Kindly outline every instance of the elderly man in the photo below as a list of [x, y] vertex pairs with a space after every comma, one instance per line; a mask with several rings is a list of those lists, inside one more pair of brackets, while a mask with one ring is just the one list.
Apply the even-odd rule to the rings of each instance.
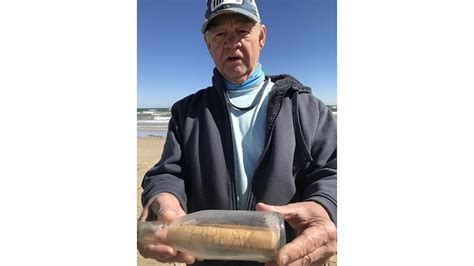
[[[336, 121], [326, 105], [312, 95], [310, 89], [288, 75], [266, 76], [258, 59], [266, 39], [266, 27], [261, 23], [255, 0], [209, 0], [202, 30], [205, 42], [215, 64], [212, 86], [197, 92], [173, 104], [168, 135], [161, 160], [147, 173], [143, 181], [142, 203], [144, 208], [139, 220], [159, 220], [168, 222], [187, 213], [208, 209], [275, 211], [281, 213], [287, 224], [287, 243], [267, 265], [317, 265], [323, 263], [336, 252], [336, 180], [337, 176]], [[163, 262], [183, 262], [204, 265], [236, 265], [236, 262], [197, 260], [164, 244], [148, 245], [138, 244], [138, 249], [143, 256]], [[238, 265], [260, 265], [256, 262], [238, 262]]]

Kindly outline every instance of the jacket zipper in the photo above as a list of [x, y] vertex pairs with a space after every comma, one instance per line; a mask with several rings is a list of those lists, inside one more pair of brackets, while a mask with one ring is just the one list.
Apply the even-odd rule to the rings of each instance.
[[[272, 123], [268, 138], [265, 144], [265, 147], [262, 153], [259, 158], [252, 180], [252, 186], [249, 191], [249, 194], [246, 205], [246, 210], [251, 210], [251, 204], [254, 199], [253, 188], [254, 188], [257, 170], [259, 170], [261, 162], [268, 151], [272, 137], [274, 128], [275, 126], [275, 122]], [[275, 121], [281, 109], [283, 100], [285, 96], [289, 89], [294, 88], [292, 87], [294, 86], [290, 85], [289, 86], [284, 92], [282, 95], [280, 102], [280, 106], [277, 113], [275, 115]], [[271, 103], [270, 102], [267, 108], [267, 111], [269, 108]]]
[[[230, 152], [232, 171], [229, 171], [230, 176], [231, 186], [232, 196], [231, 194], [232, 208], [233, 210], [237, 210], [237, 195], [235, 183], [236, 183], [235, 170], [235, 162], [234, 156], [233, 145], [230, 145]], [[220, 96], [221, 104], [223, 104], [227, 115], [225, 115], [225, 119], [227, 132], [230, 137], [232, 143], [232, 136], [230, 120], [228, 107], [223, 94], [223, 93], [225, 92], [221, 90], [219, 91], [218, 89], [218, 95]], [[222, 95], [219, 95], [221, 93], [222, 93]]]

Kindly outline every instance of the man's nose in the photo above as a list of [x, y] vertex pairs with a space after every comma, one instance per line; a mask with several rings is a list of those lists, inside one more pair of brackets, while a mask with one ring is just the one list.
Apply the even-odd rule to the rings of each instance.
[[232, 49], [233, 48], [240, 47], [241, 45], [241, 38], [237, 33], [233, 32], [232, 32], [228, 34], [226, 40], [225, 39], [225, 44], [226, 48]]

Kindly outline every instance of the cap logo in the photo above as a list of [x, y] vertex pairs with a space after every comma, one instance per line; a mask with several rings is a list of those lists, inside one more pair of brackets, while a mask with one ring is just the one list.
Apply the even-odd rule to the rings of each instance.
[[213, 12], [222, 5], [225, 4], [243, 4], [243, 0], [211, 0], [211, 12]]

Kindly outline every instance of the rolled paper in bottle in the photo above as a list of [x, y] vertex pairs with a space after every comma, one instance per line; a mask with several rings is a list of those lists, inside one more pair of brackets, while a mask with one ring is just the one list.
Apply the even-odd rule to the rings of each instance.
[[275, 256], [279, 249], [278, 237], [276, 233], [268, 228], [252, 226], [231, 225], [227, 224], [209, 224], [189, 225], [179, 225], [169, 228], [167, 237], [167, 241], [178, 247], [186, 247], [180, 249], [185, 253], [199, 257], [203, 257], [207, 259], [234, 259], [241, 258], [247, 260], [267, 260]]
[[265, 262], [275, 257], [278, 251], [286, 242], [284, 222], [280, 214], [272, 212], [213, 210], [204, 210], [179, 217], [168, 225], [158, 221], [152, 222], [137, 222], [137, 241], [143, 244], [163, 244], [171, 246], [176, 249], [199, 259], [222, 260], [241, 260]]

